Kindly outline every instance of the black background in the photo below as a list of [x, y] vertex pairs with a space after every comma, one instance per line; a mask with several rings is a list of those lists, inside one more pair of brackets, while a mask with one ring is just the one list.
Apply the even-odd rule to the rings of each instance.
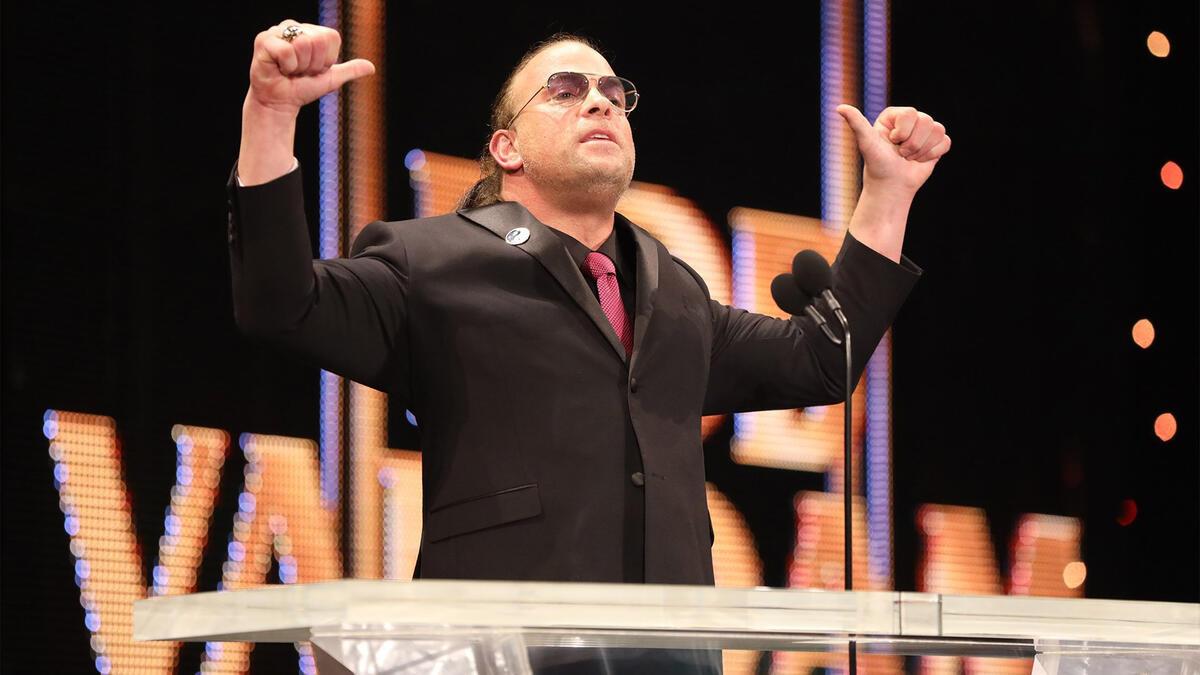
[[[905, 251], [926, 273], [896, 322], [894, 344], [895, 564], [897, 589], [915, 589], [916, 506], [927, 502], [978, 506], [987, 510], [1003, 571], [1013, 522], [1020, 513], [1052, 513], [1083, 519], [1088, 597], [1200, 602], [1198, 373], [1197, 12], [1195, 4], [1194, 2], [897, 3], [892, 16], [891, 103], [917, 106], [945, 123], [955, 142], [912, 208]], [[60, 672], [88, 672], [92, 662], [40, 419], [48, 407], [115, 417], [145, 566], [153, 562], [176, 461], [169, 428], [177, 423], [317, 438], [317, 371], [240, 337], [232, 323], [223, 187], [236, 154], [253, 34], [286, 17], [315, 22], [316, 5], [275, 2], [201, 4], [7, 3], [3, 11], [3, 282], [2, 666]], [[509, 4], [480, 10], [422, 1], [388, 8], [389, 208], [380, 218], [412, 216], [403, 155], [411, 148], [475, 157], [485, 138], [488, 107], [507, 71], [530, 43], [563, 29], [598, 38], [616, 71], [635, 81], [644, 97], [631, 118], [638, 147], [637, 180], [667, 184], [698, 203], [716, 224], [736, 205], [819, 215], [819, 16], [815, 2], [796, 20], [746, 5], [639, 15], [631, 6], [595, 8]], [[769, 585], [782, 585], [792, 529], [791, 497], [798, 489], [822, 489], [822, 476], [731, 465], [724, 451], [728, 428], [710, 440], [709, 476], [744, 511], [756, 534]], [[230, 463], [200, 585], [215, 588], [241, 470]], [[311, 223], [316, 199], [315, 105], [302, 115], [297, 152], [306, 173]], [[294, 650], [286, 645], [256, 648], [254, 664], [294, 669]], [[1134, 346], [1129, 329], [1142, 316], [1152, 319], [1158, 336], [1148, 351]], [[1153, 419], [1166, 410], [1177, 416], [1180, 431], [1168, 444], [1153, 436]], [[1172, 40], [1171, 57], [1157, 60], [1144, 47], [1150, 30], [1163, 30]], [[1182, 190], [1165, 190], [1157, 171], [1170, 158], [1185, 170]], [[1115, 520], [1122, 499], [1137, 500], [1138, 520], [1123, 528]], [[196, 669], [198, 650], [187, 649], [180, 672]]]

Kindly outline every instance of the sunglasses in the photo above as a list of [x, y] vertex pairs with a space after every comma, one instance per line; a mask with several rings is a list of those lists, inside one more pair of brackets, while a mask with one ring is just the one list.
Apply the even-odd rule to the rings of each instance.
[[565, 106], [573, 106], [583, 101], [590, 91], [592, 80], [596, 79], [596, 89], [617, 108], [627, 114], [636, 107], [639, 97], [635, 85], [629, 80], [616, 76], [609, 75], [601, 76], [592, 73], [558, 72], [550, 75], [545, 85], [537, 90], [510, 120], [507, 126], [511, 127], [516, 118], [544, 89], [549, 91], [549, 101]]

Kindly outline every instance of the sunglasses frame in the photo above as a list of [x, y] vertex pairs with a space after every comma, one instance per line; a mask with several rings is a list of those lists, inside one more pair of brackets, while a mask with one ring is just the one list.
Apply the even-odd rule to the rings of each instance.
[[[604, 75], [596, 73], [589, 73], [570, 71], [559, 71], [548, 76], [546, 84], [539, 88], [511, 118], [505, 128], [510, 128], [516, 119], [543, 90], [548, 90], [552, 79], [557, 76], [566, 74], [573, 75], [582, 75], [588, 79], [588, 94], [593, 87], [599, 90], [601, 80], [605, 78], [614, 78], [631, 86], [626, 92], [627, 95], [632, 94], [633, 102], [628, 108], [621, 108], [624, 115], [632, 112], [636, 107], [640, 96], [633, 82], [625, 78], [614, 75]], [[568, 104], [568, 106], [577, 105], [586, 98], [586, 93], [573, 103]]]

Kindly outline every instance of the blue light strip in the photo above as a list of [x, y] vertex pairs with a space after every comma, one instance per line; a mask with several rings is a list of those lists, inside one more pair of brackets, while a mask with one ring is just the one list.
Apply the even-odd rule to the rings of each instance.
[[837, 105], [845, 102], [843, 94], [846, 72], [844, 36], [845, 32], [844, 0], [823, 0], [821, 4], [820, 69], [820, 108], [821, 138], [820, 155], [821, 177], [821, 218], [824, 223], [844, 228], [848, 222], [843, 203], [848, 186], [844, 184], [843, 155], [841, 151], [842, 121], [834, 111]]
[[[341, 220], [342, 209], [340, 164], [341, 156], [340, 93], [335, 91], [320, 99], [318, 116], [319, 176], [319, 257], [332, 258], [340, 256], [343, 248]], [[343, 430], [342, 405], [342, 378], [323, 369], [320, 374], [319, 413], [320, 483], [322, 505], [328, 509], [337, 509], [340, 497], [341, 463]], [[340, 0], [319, 0], [319, 24], [335, 29], [340, 28]]]
[[[752, 234], [734, 229], [731, 234], [732, 286], [733, 306], [743, 308], [754, 308], [754, 288], [756, 269], [754, 238]], [[749, 414], [738, 413], [733, 415], [733, 437], [732, 442], [736, 443], [739, 438], [745, 438], [750, 435], [754, 417]], [[730, 217], [730, 221], [736, 221], [735, 217]]]
[[[867, 508], [868, 551], [868, 571], [877, 588], [892, 588], [892, 571], [891, 410], [890, 368], [891, 364], [891, 334], [890, 329], [884, 336], [867, 365], [866, 376], [865, 485]], [[863, 111], [872, 122], [887, 105], [889, 65], [889, 8], [887, 0], [863, 0], [863, 83]]]
[[176, 544], [179, 529], [180, 517], [175, 511], [175, 504], [184, 498], [191, 489], [192, 477], [187, 470], [187, 456], [192, 452], [194, 445], [190, 436], [181, 431], [173, 434], [176, 445], [177, 455], [176, 484], [172, 491], [172, 499], [167, 508], [163, 530], [164, 534], [160, 540], [159, 551], [159, 558], [152, 570], [152, 585], [149, 592], [152, 597], [166, 594], [169, 582], [169, 574], [167, 569], [162, 563], [163, 552]]

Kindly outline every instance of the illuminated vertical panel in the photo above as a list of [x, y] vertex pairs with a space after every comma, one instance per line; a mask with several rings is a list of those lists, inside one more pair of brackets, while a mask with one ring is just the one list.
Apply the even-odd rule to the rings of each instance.
[[[734, 505], [712, 483], [706, 483], [707, 502], [714, 533], [712, 554], [716, 586], [725, 587], [752, 588], [762, 585], [762, 565], [753, 536], [744, 518]], [[758, 661], [758, 652], [750, 650], [727, 650], [723, 651], [724, 674], [735, 675], [753, 673]]]
[[[219, 590], [251, 588], [265, 584], [273, 561], [277, 562], [279, 579], [284, 583], [307, 583], [341, 578], [342, 569], [338, 545], [338, 524], [334, 514], [321, 507], [318, 448], [310, 440], [243, 433], [240, 443], [246, 459], [243, 490], [239, 499]], [[242, 673], [246, 671], [253, 643], [231, 642], [209, 642], [200, 671], [206, 673]], [[301, 667], [316, 672], [308, 646], [297, 646], [301, 653]]]
[[50, 410], [44, 416], [43, 433], [49, 441], [49, 453], [54, 462], [54, 480], [60, 496], [59, 504], [64, 516], [64, 529], [70, 537], [70, 549], [75, 558], [75, 578], [84, 612], [84, 623], [90, 633], [95, 668], [100, 673], [169, 673], [173, 669], [178, 648], [177, 643], [135, 643], [132, 638], [132, 603], [147, 596], [141, 570], [141, 554], [133, 527], [128, 495], [122, 478], [121, 451], [113, 421], [106, 417]]
[[405, 164], [409, 170], [410, 184], [414, 193], [415, 217], [429, 217], [453, 212], [459, 200], [480, 177], [478, 161], [414, 149], [406, 155]]
[[821, 77], [820, 108], [821, 130], [821, 219], [834, 232], [843, 232], [848, 224], [858, 197], [860, 182], [858, 163], [858, 150], [852, 133], [835, 109], [840, 103], [859, 105], [858, 52], [859, 39], [857, 20], [856, 3], [849, 0], [821, 0]]
[[[1008, 593], [1065, 597], [1082, 597], [1082, 584], [1072, 588], [1065, 583], [1064, 570], [1072, 563], [1080, 565], [1080, 524], [1076, 519], [1039, 514], [1025, 514], [1019, 518], [1010, 543], [1011, 567], [1008, 579], [1003, 584], [997, 564], [986, 514], [978, 508], [927, 504], [918, 509], [917, 525], [922, 544], [918, 561], [917, 587], [919, 591], [962, 594], [1001, 594], [1007, 585]], [[963, 669], [970, 674], [1026, 674], [1033, 665], [1029, 659], [963, 658]], [[923, 657], [922, 673], [958, 673], [958, 660], [950, 657]]]
[[745, 519], [735, 506], [712, 483], [706, 483], [707, 504], [712, 520], [714, 535], [712, 553], [716, 586], [748, 588], [762, 585], [762, 565], [753, 536]]
[[[981, 508], [925, 504], [918, 509], [916, 526], [923, 543], [918, 552], [916, 585], [918, 591], [963, 594], [995, 595], [1003, 592], [986, 515]], [[924, 675], [959, 675], [961, 661], [956, 657], [926, 657], [921, 657], [920, 672]], [[1030, 661], [1023, 659], [1025, 666], [1013, 665], [1009, 672], [1027, 674], [1033, 669]], [[1000, 665], [993, 659], [991, 664], [994, 668]]]
[[890, 57], [889, 48], [889, 3], [885, 0], [863, 0], [863, 113], [869, 119], [873, 121], [887, 105], [889, 86]]
[[[892, 567], [891, 412], [891, 331], [887, 330], [867, 365], [865, 373], [867, 404], [865, 450], [865, 490], [868, 511], [867, 522], [870, 543], [868, 556], [872, 578], [886, 583], [881, 587], [891, 588]], [[863, 112], [868, 119], [874, 120], [887, 105], [890, 67], [889, 40], [889, 3], [885, 0], [863, 0]]]
[[171, 431], [177, 450], [176, 484], [172, 489], [164, 525], [164, 533], [159, 542], [159, 559], [153, 569], [151, 595], [170, 595], [190, 593], [196, 590], [196, 577], [208, 538], [209, 524], [218, 493], [221, 473], [229, 445], [229, 435], [223, 430], [181, 425], [176, 425]]
[[[980, 508], [926, 504], [919, 508], [916, 516], [918, 533], [922, 541], [917, 560], [917, 591], [938, 593], [996, 595], [1003, 592], [986, 514]], [[963, 669], [972, 674], [1027, 675], [1032, 670], [1032, 661], [1027, 659], [969, 658], [962, 660]], [[927, 657], [921, 657], [920, 672], [926, 675], [958, 675], [960, 660], [956, 657]]]
[[[318, 104], [319, 186], [319, 258], [339, 258], [343, 253], [341, 175], [341, 96], [339, 91], [334, 91], [321, 98]], [[343, 379], [323, 369], [320, 373], [319, 405], [321, 484], [322, 504], [324, 508], [336, 511], [340, 508], [340, 493], [343, 426], [342, 413]], [[340, 0], [319, 0], [319, 24], [336, 30], [340, 30]]]
[[[842, 483], [843, 404], [811, 407], [803, 410], [779, 410], [736, 414], [730, 455], [739, 463], [804, 471], [827, 472], [830, 490], [839, 490]], [[739, 207], [731, 210], [729, 216], [735, 249], [733, 263], [734, 296], [741, 308], [782, 318], [788, 316], [775, 305], [770, 293], [770, 282], [778, 273], [790, 271], [794, 252], [810, 247], [830, 259], [836, 256], [843, 234], [833, 234], [816, 219]], [[864, 387], [860, 385], [854, 391], [854, 418], [852, 426], [852, 448], [856, 464], [861, 454], [866, 411]], [[862, 489], [856, 474], [855, 491]]]
[[[796, 542], [788, 571], [788, 587], [830, 590], [842, 590], [844, 586], [844, 506], [841, 494], [803, 491], [797, 494], [794, 503], [797, 527]], [[854, 535], [854, 588], [864, 590], [885, 590], [889, 587], [870, 575], [868, 563], [864, 555], [868, 547], [868, 532], [865, 525], [867, 517], [864, 498], [856, 497], [853, 501]], [[847, 668], [845, 654], [813, 652], [778, 652], [773, 657], [773, 673], [805, 673], [815, 668]], [[889, 655], [859, 654], [858, 671], [865, 673], [904, 673], [903, 658]]]
[[1008, 582], [1008, 593], [1012, 595], [1025, 595], [1059, 597], [1083, 597], [1082, 577], [1077, 578], [1080, 583], [1070, 586], [1064, 576], [1069, 565], [1081, 565], [1081, 523], [1078, 519], [1042, 514], [1023, 514], [1019, 520], [1012, 535], [1010, 546], [1010, 572]]
[[[122, 455], [113, 421], [106, 417], [50, 410], [44, 414], [43, 433], [49, 441], [49, 453], [54, 462], [54, 477], [75, 566], [75, 578], [98, 672], [167, 673], [174, 669], [179, 643], [132, 641], [132, 603], [149, 594], [142, 577], [141, 554], [133, 527], [134, 520], [122, 473]], [[177, 425], [173, 431], [177, 446], [178, 462], [153, 582], [149, 593], [160, 595], [194, 592], [197, 572], [207, 539], [208, 524], [219, 490], [220, 474], [228, 448], [228, 435], [219, 430]]]
[[[831, 493], [803, 491], [796, 495], [794, 504], [797, 527], [796, 542], [788, 574], [788, 587], [830, 590], [842, 590], [844, 586], [844, 567], [842, 559], [844, 541], [843, 514], [843, 503], [841, 495]], [[853, 501], [855, 563], [854, 568], [854, 587], [872, 591], [866, 560], [858, 554], [867, 548], [867, 533], [861, 525], [865, 524], [864, 501], [857, 496]]]
[[965, 594], [1001, 594], [1003, 590], [991, 539], [987, 516], [981, 508], [926, 504], [917, 509], [917, 529], [922, 541], [917, 560], [917, 591]]
[[382, 518], [382, 554], [383, 578], [411, 580], [419, 550], [422, 524], [421, 457], [420, 452], [390, 450], [378, 460], [378, 480], [382, 490], [381, 504]]
[[386, 4], [381, 0], [347, 0], [345, 4], [347, 24], [344, 33], [344, 53], [372, 61], [376, 69], [375, 76], [358, 79], [346, 88], [345, 142], [347, 147], [347, 171], [345, 191], [347, 196], [347, 214], [351, 242], [365, 224], [384, 217], [386, 213], [386, 83], [387, 71], [385, 53]]
[[420, 543], [422, 519], [421, 455], [416, 450], [398, 450], [387, 447], [388, 397], [383, 393], [357, 383], [350, 383], [350, 413], [347, 421], [350, 429], [350, 449], [353, 460], [351, 473], [353, 514], [352, 529], [354, 557], [353, 576], [360, 578], [411, 578]]
[[[355, 81], [346, 91], [345, 121], [346, 169], [346, 211], [352, 240], [365, 224], [386, 216], [386, 88], [387, 74], [385, 48], [386, 4], [380, 0], [347, 0], [344, 4], [346, 54], [370, 60], [376, 65], [376, 76]], [[351, 494], [351, 544], [353, 576], [371, 578], [382, 577], [383, 509], [378, 478], [386, 453], [387, 395], [352, 382], [348, 386], [347, 413], [344, 422], [348, 428]], [[419, 490], [419, 483], [408, 488]], [[419, 522], [420, 510], [415, 515]]]

